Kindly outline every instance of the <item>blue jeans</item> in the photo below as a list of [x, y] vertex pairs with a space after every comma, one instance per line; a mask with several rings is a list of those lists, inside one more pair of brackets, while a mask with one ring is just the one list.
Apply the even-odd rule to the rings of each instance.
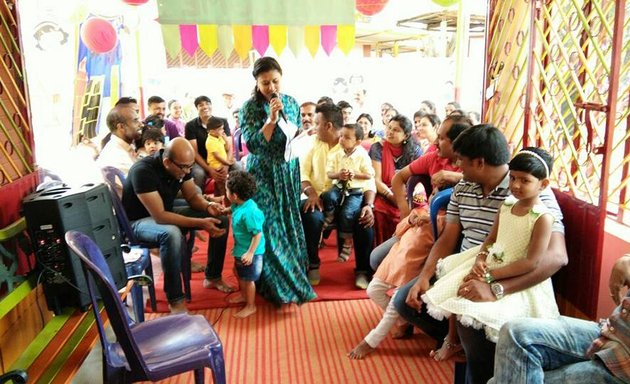
[[195, 163], [192, 168], [191, 171], [192, 176], [195, 184], [201, 189], [202, 193], [204, 193], [205, 185], [207, 177], [205, 171], [199, 164]]
[[254, 282], [259, 280], [260, 275], [262, 271], [263, 261], [263, 254], [257, 254], [253, 256], [252, 263], [248, 265], [243, 264], [240, 258], [235, 258], [235, 266], [239, 280], [248, 281]]
[[351, 237], [354, 224], [354, 220], [356, 213], [360, 211], [363, 198], [363, 192], [349, 194], [344, 197], [344, 191], [337, 186], [333, 186], [332, 188], [322, 193], [321, 197], [322, 199], [325, 213], [337, 213], [336, 215], [338, 230], [342, 238]]
[[622, 383], [619, 379], [615, 378], [599, 359], [590, 360], [584, 355], [593, 340], [599, 336], [600, 332], [599, 326], [593, 322], [563, 316], [558, 319], [523, 319], [510, 321], [501, 328], [496, 351], [494, 377], [492, 383], [501, 383], [508, 382], [517, 384], [524, 383]]
[[393, 246], [399, 239], [394, 235], [389, 239], [385, 241], [373, 249], [370, 255], [370, 265], [373, 271], [376, 271]]
[[[186, 234], [187, 229], [183, 230], [176, 226], [167, 224], [158, 224], [151, 216], [131, 222], [131, 226], [138, 240], [149, 243], [157, 244], [160, 249], [160, 256], [164, 277], [164, 288], [168, 302], [175, 302], [184, 298], [181, 275], [182, 267], [182, 257], [191, 257], [190, 252], [191, 247], [187, 245]], [[206, 279], [216, 279], [221, 278], [226, 250], [228, 231], [223, 236], [210, 239], [208, 243], [208, 259], [205, 274]], [[184, 216], [201, 218], [210, 217], [206, 212], [194, 210], [187, 206], [176, 206], [173, 211]], [[229, 229], [228, 220], [225, 216], [215, 217], [221, 220], [220, 228]]]
[[[324, 216], [322, 211], [316, 210], [312, 212], [303, 212], [306, 200], [302, 200], [300, 206], [300, 212], [305, 236], [307, 252], [309, 260], [309, 269], [318, 269], [321, 262], [318, 254], [319, 250], [319, 242], [322, 231]], [[373, 248], [374, 234], [373, 227], [366, 228], [361, 225], [358, 220], [361, 210], [358, 210], [353, 218], [353, 222], [352, 231], [355, 255], [355, 262], [356, 264], [355, 273], [363, 273], [371, 275], [369, 261], [370, 254]]]
[[[457, 329], [460, 340], [466, 354], [467, 361], [466, 368], [466, 383], [486, 383], [493, 373], [493, 369], [495, 349], [495, 344], [486, 339], [483, 330], [477, 330], [457, 323]], [[438, 341], [439, 346], [448, 333], [448, 320], [437, 320], [429, 315], [426, 310], [426, 306], [424, 304], [420, 311], [410, 307], [405, 302], [410, 289], [416, 282], [418, 278], [415, 278], [399, 288], [398, 293], [392, 298], [396, 311], [408, 322], [421, 329], [427, 334]]]

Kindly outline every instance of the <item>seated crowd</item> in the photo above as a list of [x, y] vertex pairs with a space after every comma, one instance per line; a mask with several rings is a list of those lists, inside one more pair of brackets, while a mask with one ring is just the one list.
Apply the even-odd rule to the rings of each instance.
[[[363, 110], [352, 123], [352, 105], [325, 97], [299, 105], [293, 97], [279, 93], [280, 66], [272, 59], [262, 58], [254, 65], [255, 93], [235, 114], [236, 126], [231, 128], [227, 119], [213, 116], [210, 98], [201, 95], [193, 101], [199, 115], [185, 123], [181, 116], [182, 104], [175, 100], [168, 103], [171, 115], [165, 116], [165, 100], [155, 95], [149, 99], [150, 116], [141, 123], [136, 100], [123, 97], [107, 115], [108, 134], [96, 164], [118, 168], [128, 177], [119, 192], [137, 238], [156, 245], [164, 273], [164, 290], [172, 312], [187, 311], [182, 284], [182, 260], [193, 253], [191, 237], [196, 229], [209, 234], [207, 263], [191, 270], [205, 273], [204, 287], [233, 292], [222, 276], [229, 231], [234, 237], [235, 274], [239, 280], [240, 295], [231, 301], [246, 305], [235, 316], [246, 317], [256, 313], [254, 297], [257, 292], [276, 305], [307, 302], [315, 297], [313, 287], [321, 283], [319, 249], [332, 230], [337, 230], [339, 263], [354, 259], [354, 283], [384, 310], [381, 321], [347, 355], [358, 360], [373, 352], [392, 329], [394, 339], [412, 336], [414, 325], [436, 340], [437, 348], [430, 353], [435, 360], [467, 361], [466, 378], [473, 383], [498, 382], [629, 382], [627, 347], [629, 298], [619, 296], [619, 288], [630, 283], [630, 256], [622, 258], [614, 267], [610, 288], [619, 307], [601, 330], [596, 324], [559, 316], [549, 278], [567, 262], [562, 214], [548, 183], [554, 161], [546, 151], [529, 146], [512, 157], [505, 136], [491, 124], [478, 124], [454, 102], [447, 104], [447, 116], [439, 118], [431, 101], [423, 100], [412, 121], [388, 103], [381, 105], [381, 127], [374, 127], [374, 118]], [[438, 215], [439, 236], [434, 239], [429, 210], [432, 195], [446, 188], [453, 188], [447, 209]]]

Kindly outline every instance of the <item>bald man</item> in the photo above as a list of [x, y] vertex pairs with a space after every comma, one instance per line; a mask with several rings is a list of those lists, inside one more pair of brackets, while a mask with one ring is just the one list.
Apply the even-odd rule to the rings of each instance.
[[[232, 288], [223, 281], [221, 275], [226, 250], [228, 221], [220, 204], [207, 201], [198, 191], [192, 179], [191, 170], [195, 162], [195, 150], [185, 138], [175, 138], [162, 150], [150, 157], [143, 158], [131, 167], [123, 189], [123, 204], [137, 238], [144, 242], [159, 244], [162, 267], [164, 275], [164, 288], [171, 312], [187, 312], [181, 277], [181, 257], [190, 257], [182, 229], [199, 229], [207, 231], [212, 238], [208, 245], [208, 258], [205, 274], [204, 288], [216, 288], [224, 292], [231, 292]], [[174, 201], [179, 190], [189, 206], [174, 206]]]

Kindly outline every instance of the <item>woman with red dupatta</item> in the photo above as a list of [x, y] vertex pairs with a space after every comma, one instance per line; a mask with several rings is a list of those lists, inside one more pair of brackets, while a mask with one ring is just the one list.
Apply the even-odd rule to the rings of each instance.
[[375, 172], [375, 178], [377, 193], [373, 210], [375, 218], [375, 239], [377, 245], [391, 238], [400, 219], [400, 215], [394, 195], [391, 189], [391, 182], [396, 172], [408, 165], [422, 154], [421, 149], [411, 134], [413, 125], [407, 117], [399, 114], [393, 117], [388, 124], [383, 141], [373, 144], [369, 152]]

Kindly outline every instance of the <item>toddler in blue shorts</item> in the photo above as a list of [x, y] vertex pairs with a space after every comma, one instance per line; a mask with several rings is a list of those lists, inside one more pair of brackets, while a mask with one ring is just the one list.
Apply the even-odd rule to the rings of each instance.
[[263, 232], [264, 215], [255, 202], [251, 198], [256, 191], [256, 182], [252, 175], [244, 171], [231, 171], [228, 176], [226, 184], [226, 196], [232, 203], [231, 209], [232, 215], [232, 230], [234, 241], [233, 255], [235, 259], [235, 273], [238, 277], [240, 290], [240, 295], [229, 300], [232, 303], [245, 303], [244, 307], [238, 312], [233, 315], [238, 318], [244, 318], [256, 313], [255, 298], [255, 283], [259, 278], [262, 270], [263, 256], [265, 249], [265, 240]]

